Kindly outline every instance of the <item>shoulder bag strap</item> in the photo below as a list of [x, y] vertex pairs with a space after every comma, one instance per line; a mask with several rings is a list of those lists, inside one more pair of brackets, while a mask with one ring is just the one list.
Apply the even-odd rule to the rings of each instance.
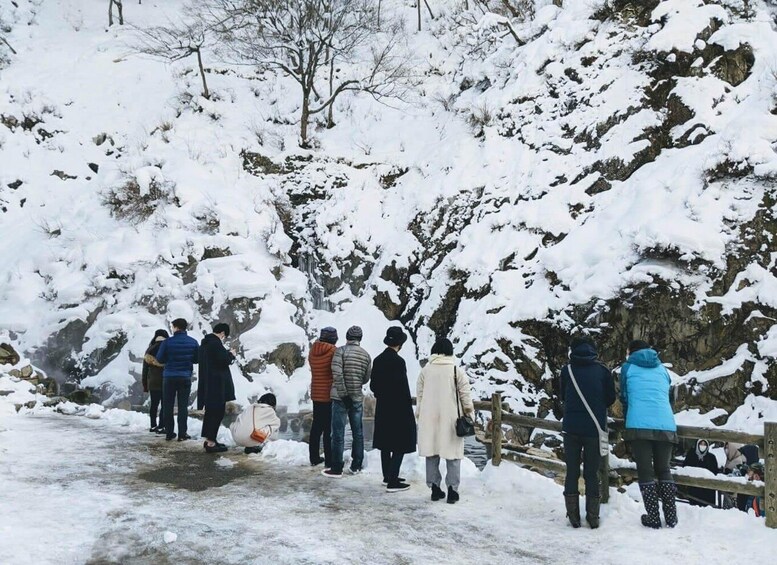
[[581, 391], [575, 378], [572, 368], [571, 364], [567, 365], [567, 366], [572, 383], [587, 411], [594, 423], [596, 427], [600, 434], [604, 434], [605, 432], [601, 427], [593, 412], [584, 396]]
[[461, 411], [459, 394], [458, 389], [456, 369], [455, 363], [453, 369], [454, 383], [454, 388], [456, 397], [457, 411], [457, 417], [461, 418]]

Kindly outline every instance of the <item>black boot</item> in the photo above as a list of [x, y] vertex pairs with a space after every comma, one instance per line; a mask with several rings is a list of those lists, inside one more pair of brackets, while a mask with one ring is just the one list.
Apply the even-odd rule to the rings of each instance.
[[579, 494], [565, 494], [566, 515], [570, 522], [573, 528], [578, 528], [581, 526], [580, 507], [580, 501]]
[[445, 498], [445, 492], [440, 489], [438, 485], [432, 483], [431, 490], [431, 500], [436, 501], [441, 500]]
[[599, 527], [600, 519], [599, 515], [600, 511], [600, 497], [586, 496], [586, 520], [591, 529], [596, 529]]
[[459, 495], [450, 485], [448, 488], [447, 503], [449, 504], [453, 504], [459, 501]]
[[661, 522], [659, 510], [658, 488], [655, 481], [650, 483], [640, 483], [639, 486], [643, 499], [646, 510], [646, 514], [642, 514], [641, 521], [644, 526], [656, 529], [661, 528]]
[[676, 505], [676, 484], [671, 481], [660, 481], [658, 487], [659, 496], [661, 500], [665, 522], [667, 527], [672, 528], [678, 524]]

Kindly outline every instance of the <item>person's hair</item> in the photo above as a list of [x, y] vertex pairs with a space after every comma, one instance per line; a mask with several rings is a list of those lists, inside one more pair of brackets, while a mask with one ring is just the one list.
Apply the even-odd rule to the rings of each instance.
[[228, 324], [224, 323], [218, 323], [213, 326], [213, 334], [224, 333], [227, 338], [230, 334], [230, 329]]
[[150, 343], [153, 344], [155, 343], [158, 337], [162, 337], [166, 339], [169, 337], [169, 333], [164, 329], [157, 329]]
[[433, 345], [431, 350], [431, 354], [435, 354], [449, 356], [453, 356], [453, 344], [449, 339], [445, 338], [439, 338]]
[[275, 408], [277, 404], [277, 400], [275, 395], [271, 393], [266, 393], [260, 397], [258, 401], [259, 403], [268, 405]]
[[579, 346], [585, 344], [590, 345], [596, 347], [594, 340], [590, 337], [584, 334], [580, 334], [572, 337], [570, 341], [569, 348], [574, 349]]
[[646, 341], [640, 340], [633, 340], [629, 343], [628, 348], [629, 354], [645, 349], [649, 349], [652, 347]]
[[172, 321], [172, 327], [176, 329], [181, 331], [185, 331], [187, 329], [188, 325], [187, 321], [182, 318], [178, 318]]

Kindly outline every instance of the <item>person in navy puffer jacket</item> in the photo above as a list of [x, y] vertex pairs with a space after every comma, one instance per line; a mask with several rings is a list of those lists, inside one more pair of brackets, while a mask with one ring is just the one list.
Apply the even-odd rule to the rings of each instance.
[[163, 413], [166, 438], [169, 441], [176, 438], [174, 425], [173, 408], [177, 397], [178, 409], [178, 441], [191, 439], [187, 432], [188, 408], [193, 370], [193, 365], [198, 363], [199, 346], [198, 342], [187, 334], [187, 321], [179, 318], [172, 322], [174, 334], [162, 343], [156, 355], [157, 360], [164, 364], [163, 377]]
[[667, 370], [662, 364], [656, 351], [645, 341], [634, 340], [629, 345], [627, 362], [622, 366], [620, 378], [621, 387], [620, 394], [626, 421], [624, 439], [630, 443], [633, 458], [636, 462], [639, 485], [647, 513], [641, 517], [642, 525], [653, 528], [660, 528], [659, 498], [660, 499], [667, 527], [674, 527], [677, 523], [675, 495], [677, 490], [670, 471], [670, 462], [674, 446], [677, 442], [676, 426], [670, 399], [671, 380]]
[[[573, 528], [581, 526], [578, 482], [582, 457], [586, 494], [586, 520], [591, 528], [597, 528], [599, 524], [600, 491], [598, 474], [602, 458], [599, 449], [599, 434], [597, 425], [603, 430], [607, 429], [607, 408], [614, 403], [616, 396], [612, 372], [599, 361], [596, 346], [588, 336], [578, 336], [570, 341], [569, 364], [563, 367], [560, 373], [560, 383], [559, 397], [563, 404], [563, 421], [564, 453], [567, 469], [564, 492], [567, 515]], [[597, 423], [593, 421], [571, 380], [570, 367], [580, 391], [597, 419]]]

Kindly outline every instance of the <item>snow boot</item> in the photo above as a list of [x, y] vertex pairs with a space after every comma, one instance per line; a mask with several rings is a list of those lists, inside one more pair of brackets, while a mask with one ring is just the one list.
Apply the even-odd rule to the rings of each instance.
[[447, 503], [449, 504], [453, 504], [459, 501], [459, 496], [458, 492], [454, 490], [450, 485], [448, 488]]
[[395, 481], [391, 481], [387, 483], [387, 492], [391, 493], [404, 491], [409, 489], [410, 485], [398, 479]]
[[586, 496], [586, 520], [591, 529], [598, 529], [600, 522], [600, 504], [601, 500], [600, 497]]
[[431, 489], [431, 501], [437, 501], [441, 500], [445, 498], [445, 493], [437, 484], [432, 484]]
[[665, 522], [667, 527], [674, 528], [678, 522], [676, 504], [676, 484], [672, 481], [660, 481], [658, 487], [658, 492], [661, 500]]
[[578, 528], [581, 526], [580, 507], [580, 499], [579, 494], [565, 494], [566, 515], [570, 522], [573, 528]]
[[661, 527], [661, 522], [659, 510], [658, 487], [655, 481], [650, 483], [640, 483], [639, 485], [646, 511], [641, 517], [642, 524], [647, 527], [657, 529]]

